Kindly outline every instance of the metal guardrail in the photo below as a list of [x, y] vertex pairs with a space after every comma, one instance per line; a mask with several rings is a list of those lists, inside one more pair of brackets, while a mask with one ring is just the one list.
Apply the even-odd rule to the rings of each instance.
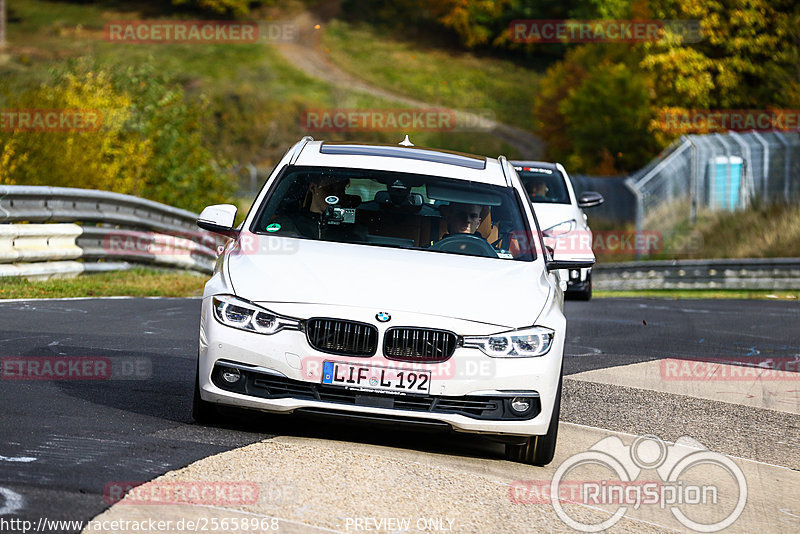
[[600, 290], [688, 289], [800, 290], [800, 258], [768, 258], [762, 259], [673, 260], [598, 264], [592, 269], [593, 289]]
[[[44, 277], [114, 270], [128, 269], [137, 264], [157, 265], [210, 273], [222, 238], [196, 228], [196, 214], [133, 196], [93, 190], [39, 186], [0, 186], [0, 276]], [[800, 290], [800, 258], [769, 259], [681, 260], [599, 264], [593, 269], [593, 285], [598, 290], [673, 289], [759, 289]]]
[[95, 190], [40, 186], [0, 186], [0, 276], [44, 277], [74, 275], [80, 273], [127, 269], [139, 263], [211, 273], [217, 255], [216, 249], [222, 239], [198, 228], [195, 223], [197, 214], [134, 196]]

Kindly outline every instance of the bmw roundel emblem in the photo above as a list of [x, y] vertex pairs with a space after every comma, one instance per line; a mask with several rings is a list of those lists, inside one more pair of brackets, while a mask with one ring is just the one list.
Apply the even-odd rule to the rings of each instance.
[[376, 319], [380, 322], [387, 322], [391, 319], [391, 315], [389, 313], [385, 312], [380, 312], [375, 315]]

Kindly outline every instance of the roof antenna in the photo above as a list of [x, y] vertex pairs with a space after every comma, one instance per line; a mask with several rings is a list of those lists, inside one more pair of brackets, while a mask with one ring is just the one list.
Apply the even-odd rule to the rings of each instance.
[[408, 134], [406, 134], [404, 140], [399, 143], [399, 145], [408, 147], [415, 146], [410, 140]]

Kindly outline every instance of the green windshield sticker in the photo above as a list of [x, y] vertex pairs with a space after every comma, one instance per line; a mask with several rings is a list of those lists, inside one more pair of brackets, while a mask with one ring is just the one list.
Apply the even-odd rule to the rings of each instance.
[[266, 227], [266, 231], [269, 232], [276, 232], [280, 230], [281, 226], [280, 224], [276, 223], [272, 223]]

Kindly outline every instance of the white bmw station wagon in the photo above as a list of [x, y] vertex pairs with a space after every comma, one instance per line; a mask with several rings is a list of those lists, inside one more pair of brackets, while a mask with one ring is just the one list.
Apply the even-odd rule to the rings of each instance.
[[210, 206], [197, 218], [200, 227], [229, 237], [203, 295], [193, 415], [198, 422], [214, 421], [221, 405], [288, 414], [302, 413], [357, 420], [395, 422], [482, 434], [504, 443], [508, 459], [542, 466], [553, 459], [558, 426], [565, 325], [558, 269], [590, 267], [592, 261], [554, 261], [544, 247], [532, 205], [513, 166], [502, 156], [497, 159], [416, 147], [406, 141], [396, 146], [322, 142], [306, 137], [292, 147], [272, 172], [242, 224], [234, 228], [235, 206]]

